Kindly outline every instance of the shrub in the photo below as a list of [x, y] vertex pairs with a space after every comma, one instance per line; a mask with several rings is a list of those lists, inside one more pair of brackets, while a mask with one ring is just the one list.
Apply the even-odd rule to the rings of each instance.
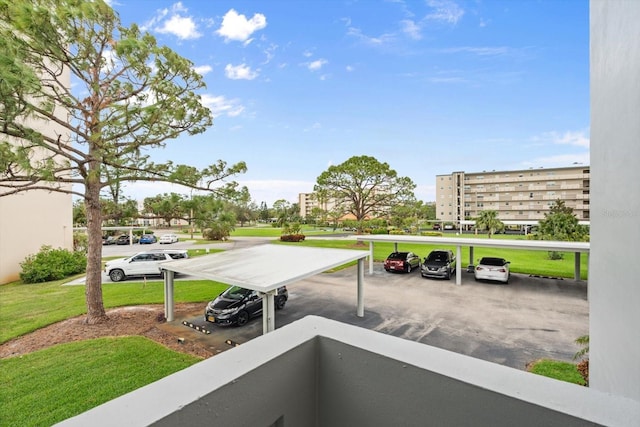
[[442, 232], [434, 231], [426, 231], [419, 234], [422, 236], [439, 237], [443, 236], [443, 234]]
[[374, 235], [385, 234], [389, 234], [389, 231], [385, 228], [376, 228], [378, 229], [373, 229], [369, 232]]
[[297, 242], [305, 240], [305, 235], [303, 234], [288, 234], [286, 235], [282, 235], [280, 238], [281, 241], [288, 242]]
[[87, 261], [86, 256], [83, 252], [77, 251], [72, 252], [63, 248], [54, 249], [50, 246], [42, 246], [39, 252], [34, 255], [30, 255], [20, 264], [22, 268], [20, 275], [21, 280], [25, 283], [38, 283], [62, 279], [66, 277], [86, 271], [86, 265]]
[[74, 251], [76, 251], [86, 253], [88, 248], [88, 236], [83, 232], [74, 232], [73, 235], [73, 245]]

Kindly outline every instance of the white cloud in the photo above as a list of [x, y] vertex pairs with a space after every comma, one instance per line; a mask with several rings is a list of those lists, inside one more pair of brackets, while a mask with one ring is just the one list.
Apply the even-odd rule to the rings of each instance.
[[426, 19], [448, 23], [455, 24], [464, 16], [464, 10], [458, 5], [455, 2], [446, 0], [430, 0], [426, 2], [428, 6], [434, 9], [431, 13], [427, 14]]
[[590, 145], [590, 140], [588, 136], [586, 136], [584, 132], [580, 131], [567, 131], [563, 133], [554, 132], [550, 132], [546, 135], [552, 142], [556, 144], [577, 146], [582, 147], [588, 148]]
[[347, 35], [353, 37], [357, 39], [363, 43], [370, 46], [379, 46], [386, 45], [391, 43], [395, 40], [395, 36], [393, 34], [387, 33], [381, 35], [377, 37], [370, 36], [364, 35], [359, 28], [349, 27], [347, 31]]
[[231, 100], [227, 99], [223, 96], [213, 96], [205, 93], [201, 98], [203, 104], [211, 110], [214, 117], [217, 117], [222, 115], [226, 115], [230, 117], [235, 117], [241, 114], [244, 110], [244, 106], [242, 106], [238, 100]]
[[241, 64], [236, 66], [230, 65], [232, 64], [227, 64], [225, 68], [225, 74], [227, 78], [234, 80], [240, 80], [242, 79], [247, 80], [251, 80], [255, 79], [258, 75], [258, 71], [252, 71], [250, 67], [245, 64]]
[[173, 4], [170, 10], [166, 8], [155, 11], [157, 15], [140, 27], [142, 31], [154, 31], [165, 34], [171, 34], [183, 40], [196, 39], [203, 35], [197, 31], [197, 26], [195, 22], [190, 16], [181, 16], [189, 11], [180, 2]]
[[320, 59], [307, 63], [306, 64], [307, 68], [312, 71], [316, 71], [321, 69], [324, 65], [328, 63], [328, 61], [324, 59]]
[[263, 14], [257, 13], [249, 20], [245, 15], [239, 14], [233, 9], [230, 9], [223, 18], [221, 27], [215, 32], [227, 41], [231, 40], [244, 42], [246, 44], [251, 41], [250, 37], [255, 32], [266, 27], [267, 23], [266, 18]]
[[421, 30], [420, 26], [415, 23], [414, 21], [410, 20], [404, 20], [400, 22], [402, 28], [402, 32], [412, 39], [416, 40], [420, 40], [422, 37]]
[[349, 65], [345, 67], [345, 69], [347, 72], [351, 72], [355, 71], [355, 68], [353, 66]]
[[197, 31], [197, 26], [191, 17], [183, 17], [179, 15], [173, 15], [170, 19], [166, 20], [162, 26], [156, 29], [157, 32], [162, 33], [166, 33], [174, 35], [183, 40], [196, 39], [203, 35]]
[[200, 66], [194, 67], [194, 71], [201, 75], [204, 75], [212, 71], [212, 67], [208, 65], [204, 65]]

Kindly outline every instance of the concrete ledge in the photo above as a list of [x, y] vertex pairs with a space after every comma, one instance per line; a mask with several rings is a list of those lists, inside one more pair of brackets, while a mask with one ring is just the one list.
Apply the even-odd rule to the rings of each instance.
[[[404, 425], [418, 425], [425, 411], [437, 419], [447, 414], [476, 413], [500, 425], [512, 425], [513, 419], [520, 417], [519, 425], [541, 425], [545, 419], [564, 425], [582, 425], [635, 426], [640, 418], [640, 403], [579, 386], [550, 379], [455, 353], [314, 316], [303, 319], [239, 346], [63, 422], [60, 426], [155, 425], [193, 424], [197, 422], [246, 424], [257, 422], [261, 425], [281, 419], [288, 425], [304, 426], [336, 425], [336, 412], [345, 411], [340, 420], [362, 420], [361, 413], [351, 404], [336, 411], [334, 405], [340, 405], [340, 399], [326, 396], [340, 392], [339, 382], [364, 394], [348, 397], [369, 412], [377, 410], [387, 415], [402, 407], [413, 407], [413, 414], [402, 411]], [[384, 383], [385, 378], [395, 381], [403, 375], [365, 375], [368, 370], [382, 368], [412, 374], [406, 382], [408, 390], [397, 390], [397, 384]], [[432, 394], [445, 403], [431, 408], [424, 394]], [[429, 393], [418, 393], [410, 387], [417, 387]], [[467, 425], [473, 425], [477, 418], [467, 419]], [[483, 406], [486, 401], [494, 402], [491, 406]], [[332, 413], [330, 417], [323, 416], [324, 411]]]

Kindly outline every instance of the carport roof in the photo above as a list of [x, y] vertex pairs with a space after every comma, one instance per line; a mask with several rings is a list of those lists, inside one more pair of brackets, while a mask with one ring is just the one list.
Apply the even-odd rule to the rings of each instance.
[[369, 256], [369, 251], [341, 249], [303, 247], [273, 244], [264, 244], [247, 248], [232, 250], [194, 258], [166, 262], [161, 264], [161, 269], [188, 275], [192, 275], [200, 278], [212, 280], [266, 293], [279, 287], [314, 275], [338, 266]]
[[396, 235], [366, 235], [356, 237], [358, 241], [380, 242], [415, 243], [424, 243], [446, 245], [455, 245], [479, 247], [494, 247], [519, 249], [574, 252], [587, 253], [590, 251], [590, 242], [584, 242], [551, 241], [547, 240], [520, 240], [477, 238], [426, 236]]

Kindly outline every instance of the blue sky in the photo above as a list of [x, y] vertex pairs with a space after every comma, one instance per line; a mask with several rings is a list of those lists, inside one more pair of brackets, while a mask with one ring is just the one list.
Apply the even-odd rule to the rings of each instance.
[[[461, 170], [470, 172], [589, 164], [589, 75], [588, 2], [584, 0], [495, 0], [443, 1], [438, 0], [212, 1], [111, 1], [125, 25], [134, 22], [196, 65], [208, 85], [201, 95], [214, 114], [214, 126], [201, 135], [169, 141], [165, 149], [154, 151], [152, 157], [202, 167], [221, 159], [231, 163], [246, 161], [249, 171], [235, 179], [249, 188], [253, 201], [271, 204], [280, 198], [296, 203], [298, 192], [311, 192], [317, 177], [331, 165], [340, 164], [352, 156], [369, 155], [388, 164], [402, 176], [408, 176], [417, 184], [416, 197], [426, 202], [435, 200], [435, 176]], [[189, 194], [187, 189], [156, 184], [129, 184], [124, 188], [129, 197], [142, 198], [169, 191]]]

